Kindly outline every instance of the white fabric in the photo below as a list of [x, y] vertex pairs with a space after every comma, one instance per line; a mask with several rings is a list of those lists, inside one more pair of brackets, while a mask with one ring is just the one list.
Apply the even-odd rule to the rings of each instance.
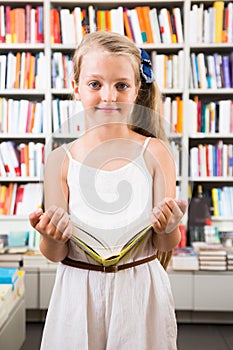
[[[46, 320], [41, 347], [41, 350], [146, 350], [175, 350], [177, 330], [173, 300], [169, 280], [167, 274], [157, 259], [154, 261], [115, 273], [105, 273], [94, 271], [83, 270], [59, 264], [56, 279]], [[148, 137], [141, 153], [134, 161], [114, 171], [98, 171], [99, 179], [98, 194], [113, 193], [110, 202], [116, 200], [113, 184], [117, 181], [126, 180], [130, 182], [137, 193], [132, 198], [129, 212], [121, 211], [116, 220], [110, 212], [112, 226], [120, 224], [120, 227], [126, 225], [130, 226], [135, 223], [135, 210], [142, 220], [152, 210], [152, 179], [146, 166], [143, 155], [145, 149], [149, 141]], [[70, 213], [73, 220], [80, 221], [92, 227], [102, 221], [109, 220], [106, 210], [101, 218], [101, 211], [97, 215], [92, 209], [92, 218], [86, 216], [87, 201], [81, 196], [78, 179], [80, 174], [81, 164], [72, 158], [70, 152], [66, 150], [69, 157], [68, 182], [70, 194]], [[120, 261], [123, 263], [155, 254], [153, 245], [152, 233]], [[70, 243], [69, 258], [94, 263], [94, 261], [72, 243]], [[97, 169], [87, 167], [83, 170], [93, 171]], [[141, 181], [142, 175], [146, 181]]]

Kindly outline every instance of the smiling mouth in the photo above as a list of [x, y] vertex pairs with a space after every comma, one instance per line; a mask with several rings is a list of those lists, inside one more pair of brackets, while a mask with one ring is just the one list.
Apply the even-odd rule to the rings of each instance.
[[95, 109], [99, 111], [104, 111], [102, 112], [110, 113], [114, 112], [119, 111], [122, 109], [116, 106], [102, 105], [102, 106], [100, 105], [98, 106], [96, 106]]

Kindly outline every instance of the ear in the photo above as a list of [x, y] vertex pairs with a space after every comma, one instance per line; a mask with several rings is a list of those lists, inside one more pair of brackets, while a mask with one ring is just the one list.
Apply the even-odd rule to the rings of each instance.
[[79, 88], [75, 81], [73, 79], [72, 81], [72, 86], [75, 98], [78, 100], [80, 100]]

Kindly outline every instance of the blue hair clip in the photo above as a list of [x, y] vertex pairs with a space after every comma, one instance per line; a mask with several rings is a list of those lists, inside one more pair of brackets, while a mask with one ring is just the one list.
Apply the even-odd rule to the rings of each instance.
[[141, 58], [141, 63], [140, 70], [142, 79], [148, 84], [150, 84], [155, 81], [154, 76], [152, 69], [152, 64], [150, 58], [148, 54], [145, 50], [141, 49], [140, 48]]

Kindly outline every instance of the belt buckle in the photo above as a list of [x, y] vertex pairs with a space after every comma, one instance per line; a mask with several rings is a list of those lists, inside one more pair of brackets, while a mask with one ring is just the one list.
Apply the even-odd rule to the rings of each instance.
[[114, 273], [118, 272], [118, 266], [116, 265], [112, 265], [114, 266], [103, 266], [103, 272], [108, 273]]

